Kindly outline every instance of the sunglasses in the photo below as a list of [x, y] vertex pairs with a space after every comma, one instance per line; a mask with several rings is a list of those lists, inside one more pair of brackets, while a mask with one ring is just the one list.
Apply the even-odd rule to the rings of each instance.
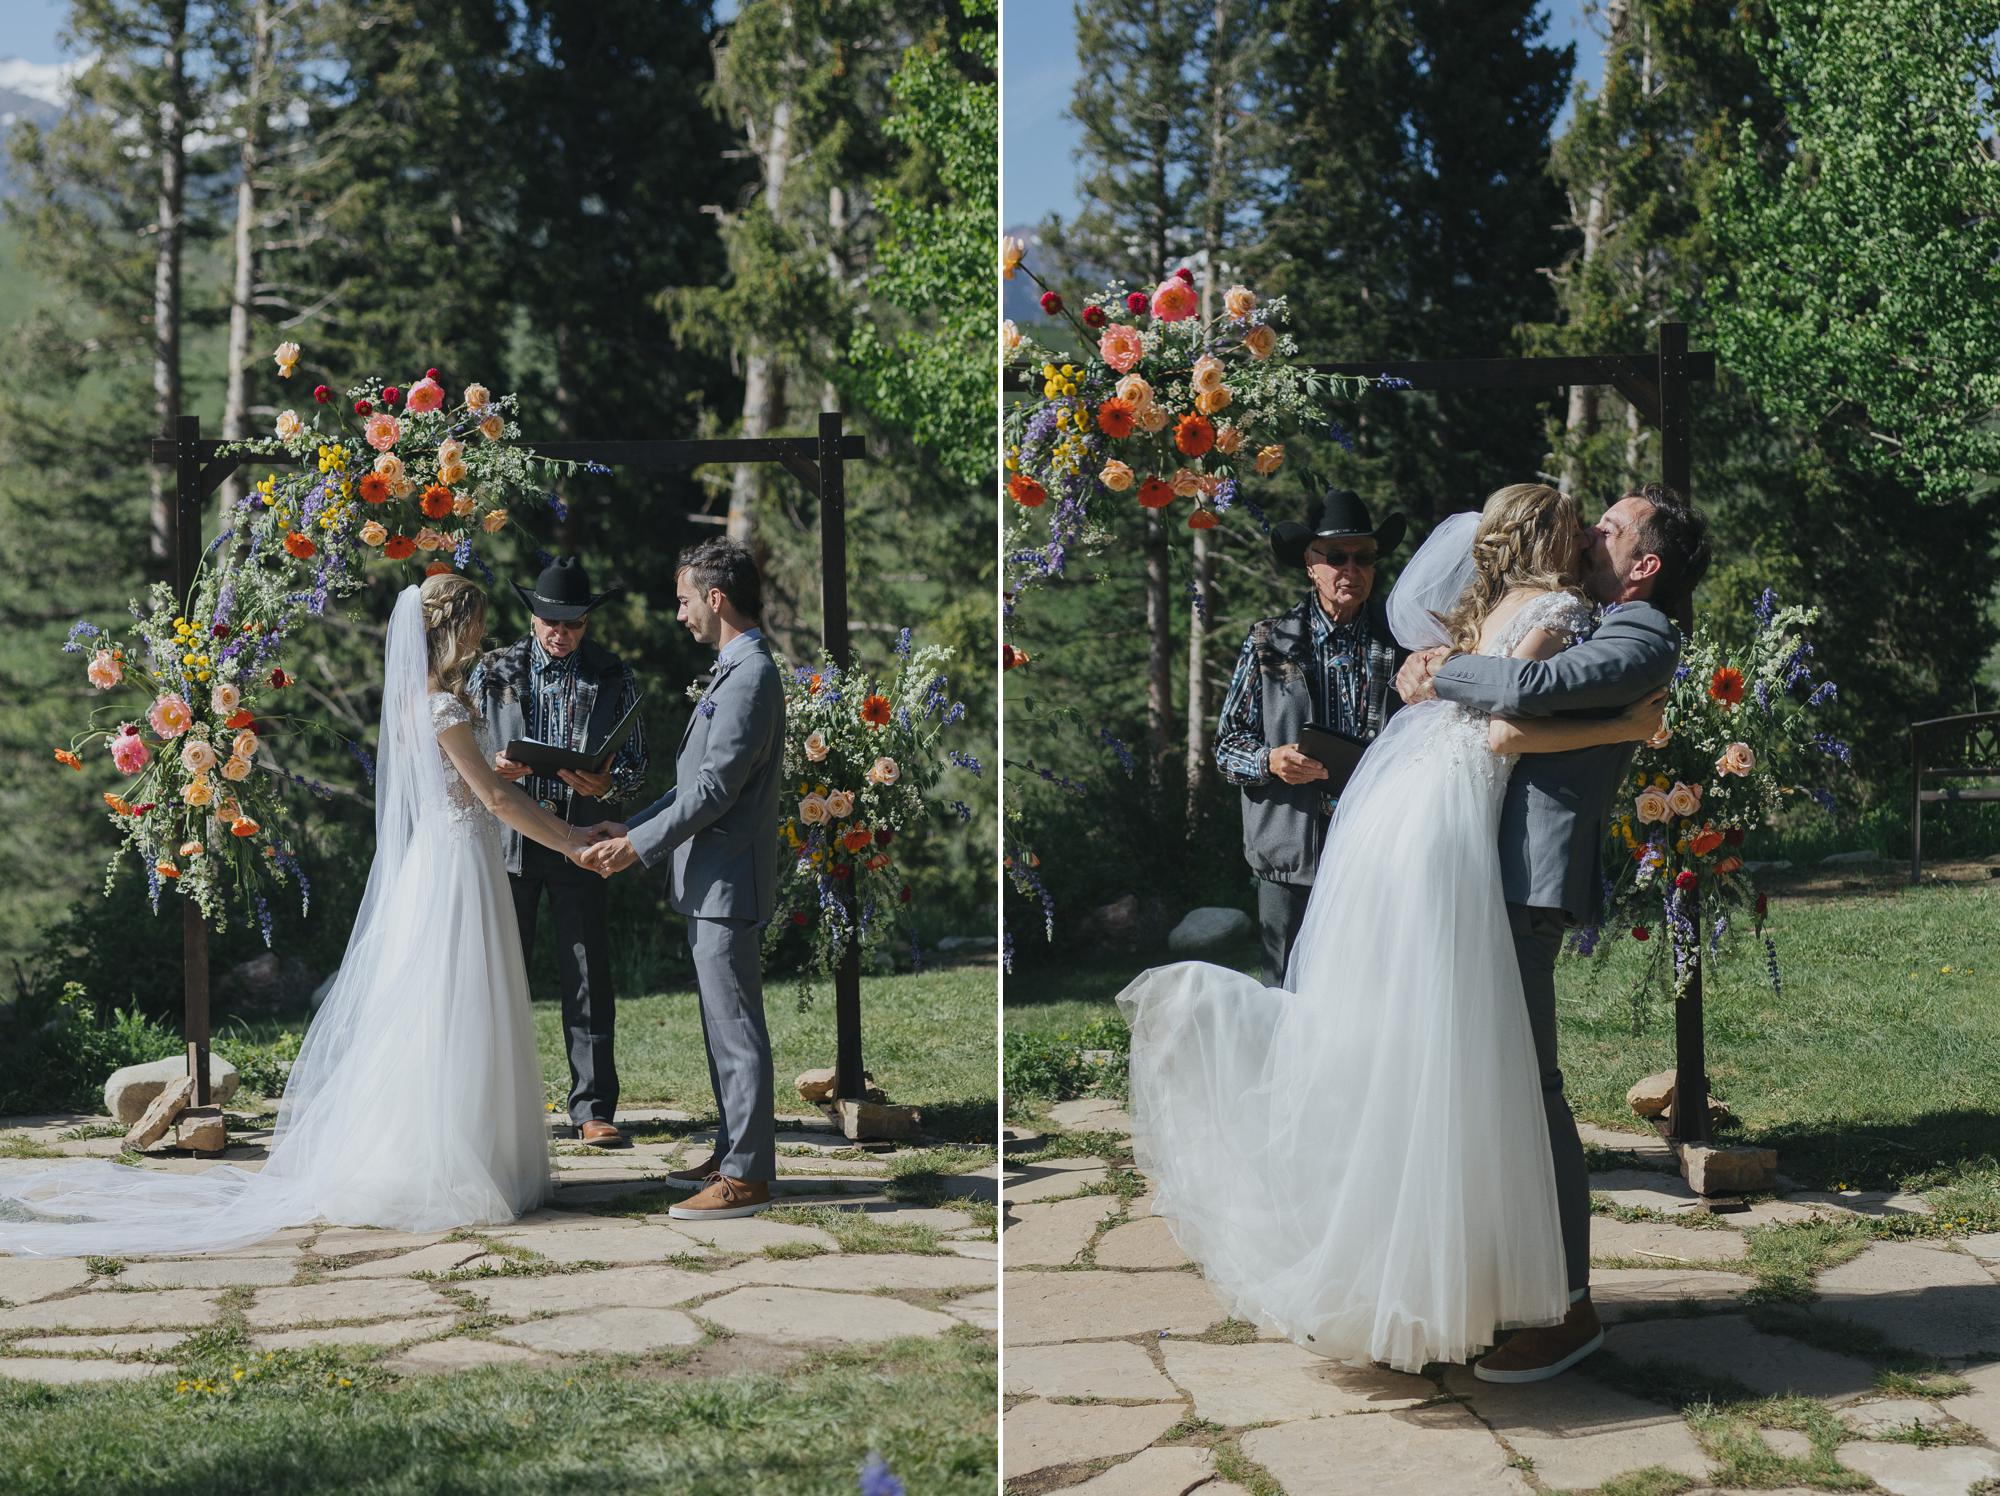
[[1327, 565], [1336, 568], [1352, 564], [1366, 569], [1377, 565], [1379, 553], [1375, 551], [1315, 550], [1309, 554]]

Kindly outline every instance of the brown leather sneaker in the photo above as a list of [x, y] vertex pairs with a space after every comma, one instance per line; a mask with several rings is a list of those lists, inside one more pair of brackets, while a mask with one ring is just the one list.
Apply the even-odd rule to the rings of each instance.
[[1473, 1368], [1476, 1378], [1493, 1383], [1530, 1383], [1552, 1378], [1571, 1368], [1603, 1345], [1605, 1337], [1593, 1304], [1587, 1297], [1572, 1305], [1564, 1321], [1558, 1326], [1528, 1328], [1515, 1332], [1506, 1342], [1479, 1360]]
[[719, 1173], [710, 1174], [705, 1188], [685, 1201], [672, 1205], [667, 1213], [671, 1219], [692, 1220], [726, 1219], [753, 1215], [772, 1204], [768, 1182], [739, 1180]]
[[667, 1183], [674, 1188], [698, 1188], [719, 1172], [722, 1157], [718, 1152], [699, 1165], [669, 1172], [665, 1177]]
[[579, 1137], [584, 1144], [604, 1148], [624, 1148], [632, 1145], [612, 1123], [592, 1120], [580, 1124]]

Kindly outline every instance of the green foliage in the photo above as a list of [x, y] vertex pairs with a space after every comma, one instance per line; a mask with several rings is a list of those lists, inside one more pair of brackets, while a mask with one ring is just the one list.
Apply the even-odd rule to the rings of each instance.
[[247, 1036], [223, 1035], [215, 1037], [212, 1052], [237, 1067], [243, 1092], [276, 1099], [282, 1092], [292, 1064], [298, 1058], [303, 1036], [300, 1031], [288, 1029], [269, 1041], [260, 1041]]
[[[1003, 1066], [1003, 1094], [1010, 1112], [1018, 1114], [1033, 1102], [1050, 1102], [1073, 1098], [1107, 1083], [1116, 1094], [1123, 1094], [1124, 1062], [1130, 1050], [1130, 1030], [1116, 1012], [1094, 1015], [1078, 1027], [1055, 1032], [1011, 1032], [1006, 1035]], [[1109, 1051], [1110, 1060], [1087, 1058], [1087, 1052]]]
[[23, 995], [0, 1024], [10, 1062], [0, 1076], [0, 1115], [60, 1110], [99, 1111], [103, 1105], [103, 1082], [119, 1067], [162, 1059], [184, 1052], [178, 1034], [133, 1009], [117, 1009], [102, 1016], [80, 984], [69, 983], [51, 998]]

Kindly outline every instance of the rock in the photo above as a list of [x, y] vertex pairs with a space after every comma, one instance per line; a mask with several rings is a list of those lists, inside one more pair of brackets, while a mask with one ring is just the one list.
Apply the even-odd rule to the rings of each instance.
[[791, 1343], [874, 1343], [909, 1336], [939, 1334], [959, 1323], [952, 1317], [886, 1297], [783, 1287], [749, 1286], [704, 1303], [699, 1310], [701, 1317], [738, 1334]]
[[1137, 895], [1128, 894], [1094, 910], [1079, 922], [1078, 933], [1086, 944], [1128, 949], [1135, 947], [1143, 942], [1147, 926], [1151, 923]]
[[218, 1323], [222, 1314], [213, 1293], [175, 1289], [147, 1292], [134, 1292], [99, 1289], [0, 1311], [0, 1332], [15, 1330], [72, 1331], [155, 1330], [174, 1328], [194, 1328]]
[[559, 1231], [538, 1231], [526, 1236], [506, 1229], [492, 1232], [494, 1239], [532, 1251], [554, 1263], [569, 1265], [587, 1262], [616, 1263], [661, 1263], [667, 1258], [693, 1250], [691, 1240], [668, 1225], [631, 1222], [615, 1226]]
[[177, 1117], [189, 1104], [195, 1092], [195, 1083], [192, 1077], [183, 1074], [165, 1085], [148, 1103], [144, 1111], [132, 1124], [123, 1141], [123, 1146], [134, 1149], [143, 1149], [152, 1145], [167, 1133]]
[[1089, 1243], [1102, 1223], [1119, 1209], [1115, 1196], [1085, 1196], [1043, 1203], [1009, 1204], [1005, 1218], [1004, 1251], [1011, 1266], [1065, 1267], [1073, 1263]]
[[1531, 1487], [1497, 1439], [1463, 1405], [1445, 1405], [1373, 1415], [1295, 1421], [1255, 1431], [1241, 1439], [1242, 1453], [1265, 1469], [1286, 1492], [1366, 1492], [1373, 1496], [1529, 1496]]
[[1959, 1496], [2000, 1476], [2000, 1454], [1976, 1447], [1922, 1448], [1905, 1444], [1857, 1442], [1839, 1445], [1835, 1455], [1842, 1465], [1865, 1475], [1896, 1496]]
[[1989, 1442], [2000, 1443], [2000, 1362], [1989, 1362], [1964, 1368], [1958, 1373], [1969, 1385], [1969, 1392], [1946, 1400], [1940, 1405], [1943, 1411], [1979, 1430]]
[[960, 1296], [942, 1304], [944, 1311], [962, 1322], [975, 1328], [995, 1332], [999, 1330], [999, 1307], [997, 1290], [986, 1291]]
[[189, 1109], [181, 1114], [176, 1124], [177, 1146], [190, 1151], [209, 1154], [220, 1154], [227, 1146], [226, 1125], [220, 1108], [212, 1106], [207, 1108]]
[[1205, 905], [1189, 911], [1169, 933], [1167, 943], [1169, 950], [1176, 954], [1198, 954], [1215, 950], [1232, 941], [1249, 935], [1255, 928], [1251, 917], [1240, 909]]
[[2000, 1264], [2000, 1231], [1967, 1237], [1961, 1244], [1967, 1252], [1984, 1262], [1991, 1264]]
[[1744, 871], [1752, 876], [1768, 872], [1781, 872], [1790, 871], [1793, 866], [1791, 860], [1777, 859], [1778, 860], [1749, 861], [1744, 864]]
[[797, 1077], [795, 1084], [800, 1097], [809, 1104], [817, 1105], [832, 1100], [836, 1073], [832, 1066], [804, 1072]]
[[1684, 1304], [1729, 1305], [1756, 1285], [1753, 1278], [1736, 1272], [1695, 1269], [1599, 1269], [1591, 1270], [1591, 1296], [1606, 1323], [1629, 1318], [1635, 1315]]
[[1898, 1398], [1858, 1405], [1845, 1411], [1845, 1421], [1860, 1435], [1877, 1436], [1907, 1429], [1919, 1425], [1937, 1429], [1947, 1424], [1951, 1420], [1934, 1402], [1916, 1398]]
[[1971, 1256], [1912, 1242], [1884, 1242], [1819, 1275], [1816, 1286], [1822, 1299], [1814, 1311], [1832, 1318], [1852, 1320], [1880, 1333], [1892, 1345], [1943, 1358], [1971, 1357], [2000, 1347], [2000, 1295], [1991, 1275]]
[[998, 1280], [994, 1263], [960, 1257], [889, 1252], [829, 1254], [807, 1259], [752, 1259], [708, 1276], [715, 1287], [753, 1284], [857, 1292], [991, 1288]]
[[1597, 1172], [1590, 1175], [1590, 1189], [1594, 1195], [1601, 1195], [1613, 1205], [1657, 1210], [1671, 1215], [1687, 1210], [1698, 1198], [1681, 1178], [1641, 1170], [1626, 1169]]
[[360, 1286], [350, 1282], [332, 1281], [306, 1286], [257, 1289], [254, 1302], [244, 1315], [249, 1326], [259, 1329], [279, 1329], [314, 1323], [331, 1323], [415, 1316], [448, 1310], [453, 1306], [428, 1285], [416, 1282], [387, 1280]]
[[119, 1356], [129, 1356], [168, 1350], [188, 1339], [187, 1331], [170, 1330], [81, 1335], [70, 1335], [24, 1338], [14, 1342], [11, 1349], [59, 1355], [97, 1353]]
[[1171, 1340], [1162, 1343], [1167, 1375], [1194, 1400], [1194, 1416], [1228, 1427], [1413, 1407], [1436, 1396], [1435, 1386], [1423, 1378], [1375, 1368], [1361, 1369], [1330, 1361], [1290, 1342], [1217, 1345]]
[[1860, 866], [1878, 863], [1884, 860], [1879, 853], [1872, 850], [1855, 850], [1852, 851], [1830, 854], [1820, 859], [1820, 866]]
[[[172, 1056], [161, 1060], [119, 1069], [106, 1081], [103, 1092], [106, 1112], [117, 1121], [129, 1127], [140, 1120], [150, 1105], [176, 1078], [187, 1078], [187, 1062], [184, 1056]], [[233, 1096], [240, 1083], [240, 1076], [232, 1064], [211, 1052], [209, 1066], [211, 1101], [219, 1106]]]
[[470, 1265], [486, 1255], [486, 1248], [475, 1242], [444, 1242], [409, 1252], [376, 1259], [338, 1270], [328, 1276], [343, 1280], [406, 1277], [422, 1272], [448, 1273]]
[[1145, 1449], [1182, 1418], [1183, 1404], [1178, 1401], [1137, 1407], [1064, 1405], [1037, 1399], [1021, 1403], [1007, 1411], [1002, 1478], [1009, 1481], [1050, 1468], [1132, 1453]]
[[1669, 1070], [1648, 1076], [1633, 1085], [1628, 1091], [1626, 1099], [1632, 1110], [1640, 1116], [1650, 1118], [1660, 1116], [1671, 1102], [1675, 1086], [1676, 1072]]
[[172, 1374], [173, 1368], [159, 1365], [144, 1365], [102, 1360], [74, 1360], [51, 1357], [0, 1357], [0, 1379], [57, 1384], [135, 1380]]
[[78, 1258], [28, 1258], [0, 1255], [0, 1305], [22, 1304], [64, 1293], [88, 1283], [92, 1275], [87, 1263]]
[[1226, 1309], [1201, 1278], [1189, 1273], [1133, 1273], [1100, 1270], [1008, 1271], [1005, 1276], [1008, 1348], [1087, 1338], [1122, 1338], [1163, 1334], [1200, 1335], [1229, 1317]]
[[992, 936], [977, 936], [949, 935], [937, 941], [934, 948], [939, 954], [982, 954], [997, 950], [997, 939]]
[[671, 1309], [619, 1307], [562, 1315], [492, 1332], [496, 1339], [546, 1352], [577, 1355], [644, 1354], [667, 1347], [699, 1344], [705, 1332], [687, 1315]]
[[153, 1260], [132, 1262], [113, 1281], [121, 1288], [168, 1288], [211, 1289], [289, 1285], [296, 1270], [297, 1253], [289, 1256], [233, 1259], [207, 1256], [185, 1260]]
[[1186, 1267], [1188, 1260], [1173, 1237], [1167, 1221], [1161, 1217], [1153, 1216], [1123, 1224], [1108, 1232], [1098, 1243], [1094, 1259], [1103, 1267], [1126, 1269], [1169, 1269]]
[[1813, 1441], [1807, 1434], [1793, 1430], [1760, 1429], [1760, 1436], [1767, 1446], [1776, 1454], [1788, 1460], [1810, 1460], [1814, 1451]]
[[1076, 1344], [1014, 1347], [1010, 1342], [1005, 1360], [1005, 1392], [1015, 1396], [1032, 1395], [1046, 1398], [1116, 1401], [1170, 1400], [1180, 1395], [1142, 1349], [1127, 1341], [1099, 1341]]
[[438, 1314], [364, 1325], [329, 1326], [258, 1334], [249, 1339], [250, 1348], [259, 1351], [275, 1351], [337, 1345], [387, 1346], [398, 1345], [443, 1331], [452, 1323], [450, 1316]]
[[1186, 1496], [1198, 1488], [1206, 1496], [1219, 1488], [1205, 1483], [1214, 1473], [1214, 1453], [1209, 1449], [1187, 1446], [1167, 1446], [1144, 1449], [1127, 1461], [1080, 1484], [1063, 1488], [1071, 1496]]
[[913, 1106], [880, 1104], [875, 1102], [844, 1099], [836, 1104], [845, 1137], [854, 1140], [913, 1140], [922, 1137], [922, 1109]]
[[1091, 1157], [1044, 1160], [1009, 1167], [1002, 1190], [1002, 1198], [1009, 1203], [1018, 1204], [1069, 1197], [1106, 1181], [1109, 1176], [1108, 1166], [1100, 1159]]
[[1778, 1396], [1794, 1393], [1839, 1404], [1873, 1393], [1876, 1371], [1870, 1363], [1752, 1328], [1740, 1315], [1722, 1314], [1688, 1318], [1657, 1318], [1613, 1325], [1608, 1331], [1606, 1349], [1624, 1363], [1666, 1361], [1703, 1373], [1726, 1375], [1761, 1395]]
[[1624, 1222], [1614, 1217], [1594, 1215], [1590, 1218], [1590, 1250], [1593, 1258], [1641, 1258], [1656, 1262], [1663, 1267], [1678, 1267], [1689, 1263], [1740, 1260], [1747, 1254], [1747, 1242], [1741, 1233], [1730, 1230], [1689, 1229], [1676, 1225], [1647, 1222]]
[[1610, 1485], [1618, 1476], [1647, 1467], [1659, 1467], [1698, 1478], [1708, 1474], [1709, 1462], [1681, 1416], [1675, 1409], [1639, 1399], [1581, 1376], [1564, 1382], [1559, 1397], [1548, 1387], [1535, 1384], [1494, 1384], [1478, 1381], [1466, 1367], [1452, 1366], [1444, 1371], [1446, 1391], [1467, 1398], [1474, 1413], [1518, 1454], [1532, 1461], [1537, 1483], [1550, 1490], [1588, 1490]]
[[1688, 1144], [1681, 1153], [1684, 1175], [1690, 1187], [1702, 1195], [1762, 1192], [1776, 1188], [1777, 1150], [1744, 1146], [1722, 1147]]
[[218, 1005], [233, 1013], [256, 1011], [272, 1013], [307, 1005], [317, 984], [308, 967], [297, 957], [266, 951], [229, 969], [216, 984], [215, 997]]
[[1103, 1097], [1083, 1097], [1056, 1103], [1048, 1112], [1050, 1120], [1063, 1130], [1108, 1131], [1130, 1136], [1133, 1123], [1121, 1103]]
[[382, 1364], [391, 1370], [405, 1372], [451, 1372], [499, 1365], [532, 1364], [544, 1360], [538, 1353], [524, 1347], [479, 1340], [453, 1338], [423, 1343]]

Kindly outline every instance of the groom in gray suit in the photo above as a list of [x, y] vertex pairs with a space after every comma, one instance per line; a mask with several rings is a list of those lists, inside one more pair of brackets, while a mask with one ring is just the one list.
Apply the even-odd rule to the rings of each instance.
[[[1588, 1296], [1589, 1184], [1585, 1158], [1558, 1067], [1554, 966], [1567, 925], [1594, 925], [1603, 919], [1605, 879], [1601, 862], [1609, 810], [1624, 781], [1637, 745], [1624, 743], [1521, 758], [1510, 779], [1499, 836], [1503, 886], [1540, 1069], [1572, 1307], [1561, 1326], [1520, 1330], [1475, 1365], [1475, 1376], [1491, 1382], [1533, 1382], [1558, 1375], [1602, 1345], [1603, 1333]], [[1584, 537], [1582, 585], [1603, 610], [1591, 636], [1545, 661], [1451, 653], [1447, 647], [1411, 656], [1396, 682], [1407, 703], [1437, 696], [1496, 716], [1611, 715], [1670, 682], [1682, 642], [1672, 616], [1684, 617], [1711, 557], [1706, 523], [1674, 489], [1650, 483], [1614, 503]]]
[[761, 613], [761, 580], [748, 549], [733, 540], [713, 538], [682, 553], [676, 584], [679, 619], [698, 642], [717, 649], [716, 663], [678, 749], [675, 786], [625, 824], [601, 823], [586, 860], [605, 876], [635, 863], [670, 866], [670, 906], [686, 917], [718, 1121], [715, 1155], [704, 1165], [668, 1176], [676, 1184], [703, 1187], [668, 1212], [675, 1219], [715, 1219], [750, 1215], [767, 1207], [775, 1174], [773, 1064], [762, 999], [760, 932], [774, 914], [786, 711], [781, 678], [757, 623]]

